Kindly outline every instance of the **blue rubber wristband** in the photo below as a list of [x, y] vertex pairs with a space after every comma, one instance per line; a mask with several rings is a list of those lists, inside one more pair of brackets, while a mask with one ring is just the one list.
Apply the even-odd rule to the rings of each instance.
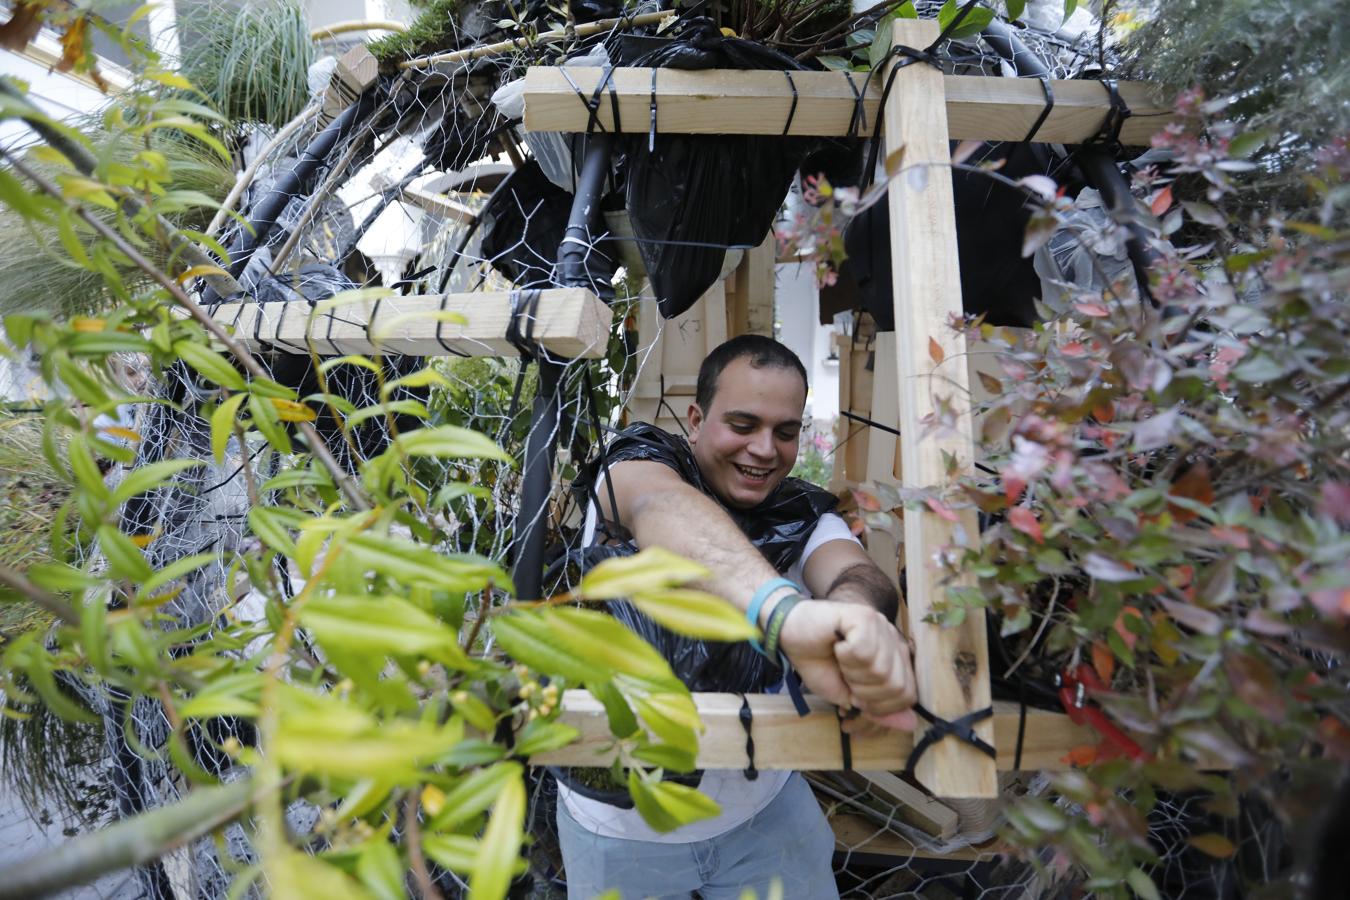
[[[747, 621], [755, 628], [760, 628], [758, 618], [764, 604], [774, 593], [785, 588], [795, 592], [799, 590], [798, 586], [788, 579], [780, 577], [768, 581], [761, 585], [752, 597], [746, 612]], [[751, 639], [750, 643], [755, 650], [763, 654], [763, 649], [757, 640]]]

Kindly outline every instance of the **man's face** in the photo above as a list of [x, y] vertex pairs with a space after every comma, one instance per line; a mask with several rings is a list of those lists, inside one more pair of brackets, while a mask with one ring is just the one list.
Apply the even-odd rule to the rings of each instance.
[[795, 369], [770, 366], [754, 368], [744, 356], [728, 364], [720, 374], [709, 410], [703, 410], [695, 403], [688, 408], [689, 442], [706, 483], [727, 505], [744, 509], [758, 505], [788, 475], [796, 460], [807, 387]]

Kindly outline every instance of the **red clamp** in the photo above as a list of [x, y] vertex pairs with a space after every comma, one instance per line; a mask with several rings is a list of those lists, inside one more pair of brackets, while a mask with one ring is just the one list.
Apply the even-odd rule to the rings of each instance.
[[1102, 745], [1099, 749], [1099, 759], [1107, 759], [1123, 755], [1135, 760], [1147, 760], [1151, 755], [1108, 718], [1101, 708], [1090, 701], [1091, 694], [1108, 691], [1093, 668], [1085, 663], [1080, 663], [1077, 667], [1067, 668], [1060, 677], [1059, 697], [1067, 715], [1074, 724], [1090, 726], [1103, 737]]

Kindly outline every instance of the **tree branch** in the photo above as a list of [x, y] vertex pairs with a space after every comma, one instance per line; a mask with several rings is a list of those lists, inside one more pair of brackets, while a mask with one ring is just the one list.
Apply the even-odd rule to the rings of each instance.
[[79, 626], [80, 618], [75, 608], [58, 596], [34, 584], [24, 574], [0, 563], [0, 583], [25, 596], [55, 616], [65, 624]]

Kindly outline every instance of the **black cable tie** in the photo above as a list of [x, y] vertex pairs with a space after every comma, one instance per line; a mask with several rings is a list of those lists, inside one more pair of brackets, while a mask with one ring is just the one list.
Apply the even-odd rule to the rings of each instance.
[[1133, 113], [1121, 96], [1115, 79], [1105, 78], [1099, 80], [1107, 92], [1109, 107], [1097, 134], [1084, 143], [1105, 145], [1114, 155], [1121, 149], [1120, 133], [1125, 122]]
[[755, 746], [752, 731], [753, 714], [746, 695], [741, 693], [742, 704], [739, 713], [739, 718], [746, 735], [746, 752], [749, 763], [744, 771], [745, 778], [750, 781], [757, 780], [759, 774], [755, 764]]
[[[440, 347], [449, 355], [455, 356], [463, 358], [467, 358], [469, 354], [451, 347], [443, 337], [442, 330], [444, 323], [444, 316], [437, 318], [435, 338]], [[442, 293], [439, 308], [439, 312], [444, 313], [446, 309], [449, 293]]]
[[843, 417], [863, 424], [869, 427], [897, 436], [901, 436], [901, 432], [896, 428], [879, 423], [869, 418], [854, 413], [850, 411], [841, 410], [839, 415]]
[[797, 673], [789, 665], [787, 669], [785, 679], [789, 695], [799, 716], [804, 717], [810, 713], [810, 708], [804, 698], [801, 680]]
[[[854, 107], [846, 137], [850, 138], [856, 138], [858, 131], [866, 129], [864, 98], [864, 93], [859, 90], [853, 79], [851, 72], [844, 69], [843, 73], [854, 97]], [[878, 116], [879, 123], [882, 116]]]
[[839, 733], [840, 741], [842, 770], [850, 773], [853, 769], [853, 765], [851, 747], [851, 737], [842, 727], [843, 718], [840, 718], [841, 726]]
[[1028, 708], [1025, 697], [1025, 679], [1019, 677], [1018, 684], [1019, 716], [1018, 731], [1015, 749], [1013, 770], [1020, 772]]
[[993, 717], [993, 706], [972, 712], [953, 720], [945, 720], [933, 714], [920, 704], [916, 703], [913, 707], [914, 711], [931, 725], [915, 745], [906, 761], [905, 774], [912, 776], [919, 760], [927, 749], [939, 741], [950, 736], [977, 749], [992, 759], [996, 759], [996, 752], [994, 748], [975, 733], [973, 726], [978, 722]]
[[[533, 344], [534, 324], [541, 292], [538, 288], [511, 291], [511, 313], [507, 329], [506, 338], [520, 353], [523, 359], [534, 359], [539, 349]], [[525, 319], [525, 331], [521, 330], [522, 319]]]
[[1045, 102], [1042, 111], [1022, 140], [1023, 145], [1031, 143], [1053, 110], [1055, 103], [1055, 99], [1048, 75], [1035, 76], [1039, 81], [1042, 87]]
[[790, 71], [783, 69], [783, 73], [787, 81], [792, 94], [792, 98], [790, 107], [786, 121], [782, 132], [782, 136], [787, 137], [795, 116], [795, 112], [798, 106], [799, 96]]
[[[618, 95], [613, 80], [614, 68], [606, 65], [601, 87], [606, 87], [610, 98], [613, 122], [611, 131], [615, 134], [622, 133]], [[598, 112], [599, 101], [598, 96], [596, 103]]]
[[656, 92], [657, 90], [657, 74], [659, 69], [653, 66], [651, 76], [650, 105], [649, 152], [654, 152], [655, 148], [655, 141], [657, 133], [657, 126], [658, 108]]

